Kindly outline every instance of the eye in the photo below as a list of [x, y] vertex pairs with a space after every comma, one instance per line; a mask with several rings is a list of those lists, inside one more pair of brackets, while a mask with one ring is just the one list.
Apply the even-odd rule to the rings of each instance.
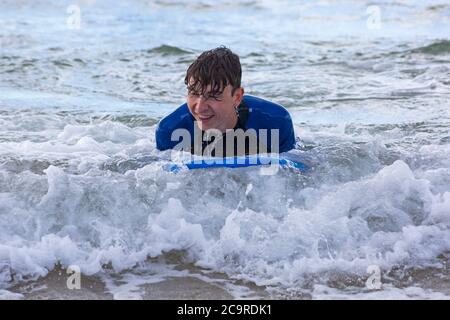
[[209, 98], [214, 100], [217, 101], [222, 101], [222, 97], [223, 99], [222, 95], [213, 95], [215, 96], [210, 96]]

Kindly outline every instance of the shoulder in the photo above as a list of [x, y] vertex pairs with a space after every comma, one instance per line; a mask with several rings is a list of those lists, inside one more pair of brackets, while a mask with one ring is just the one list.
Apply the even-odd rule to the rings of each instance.
[[262, 98], [253, 96], [245, 95], [244, 97], [244, 101], [249, 108], [249, 125], [258, 125], [256, 124], [264, 125], [271, 124], [270, 127], [278, 127], [279, 125], [283, 125], [287, 122], [292, 122], [291, 117], [287, 109], [279, 104], [266, 100]]
[[184, 103], [171, 113], [159, 121], [158, 126], [158, 130], [171, 131], [172, 131], [178, 128], [183, 127], [191, 120], [192, 121], [190, 113], [186, 103]]
[[[262, 129], [279, 129], [279, 152], [287, 152], [295, 147], [295, 134], [292, 119], [287, 109], [276, 103], [260, 98], [252, 96], [245, 96], [244, 101], [247, 105], [249, 109], [249, 115], [247, 125], [247, 129], [253, 129], [257, 130]], [[268, 145], [272, 145], [272, 143], [269, 137]]]
[[159, 121], [156, 130], [156, 138], [157, 148], [160, 150], [164, 150], [172, 148], [177, 142], [175, 141], [171, 141], [171, 136], [173, 132], [177, 129], [182, 129], [193, 130], [193, 119], [191, 113], [190, 113], [186, 103], [185, 103], [180, 106], [174, 111]]

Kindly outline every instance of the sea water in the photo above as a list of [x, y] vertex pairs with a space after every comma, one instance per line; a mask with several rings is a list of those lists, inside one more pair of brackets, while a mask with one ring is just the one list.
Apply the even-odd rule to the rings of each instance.
[[[222, 289], [235, 298], [450, 298], [450, 212], [450, 4], [440, 0], [366, 1], [278, 1], [260, 0], [238, 1], [110, 1], [106, 0], [66, 1], [0, 1], [0, 295], [5, 298], [27, 298], [22, 285], [44, 279], [56, 271], [77, 265], [83, 277], [100, 277], [113, 298], [146, 298], [144, 286], [174, 279], [194, 278]], [[291, 113], [299, 141], [295, 154], [312, 168], [304, 175], [293, 170], [281, 170], [271, 175], [263, 175], [258, 168], [199, 170], [171, 173], [162, 169], [171, 155], [155, 150], [155, 125], [185, 100], [184, 74], [189, 65], [202, 51], [225, 44], [241, 57], [245, 92], [283, 104]]]

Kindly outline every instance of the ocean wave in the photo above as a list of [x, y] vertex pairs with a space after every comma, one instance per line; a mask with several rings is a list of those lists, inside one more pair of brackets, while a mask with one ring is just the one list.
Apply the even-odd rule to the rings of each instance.
[[449, 54], [450, 52], [450, 41], [446, 40], [440, 40], [442, 41], [437, 41], [425, 46], [424, 46], [411, 50], [412, 53], [420, 53], [432, 55], [438, 55]]
[[182, 49], [178, 47], [167, 45], [162, 45], [148, 50], [147, 52], [150, 53], [155, 53], [163, 55], [161, 56], [172, 55], [180, 55], [189, 54], [193, 52]]
[[[184, 176], [184, 182], [178, 176], [160, 171], [156, 163], [123, 174], [92, 171], [83, 175], [72, 175], [54, 166], [47, 167], [43, 176], [26, 172], [16, 175], [2, 173], [7, 185], [2, 185], [1, 218], [3, 228], [1, 234], [0, 260], [3, 288], [12, 280], [10, 272], [14, 272], [16, 279], [32, 276], [43, 276], [58, 263], [67, 266], [76, 263], [87, 275], [101, 272], [105, 265], [111, 265], [116, 272], [130, 268], [150, 257], [154, 257], [173, 250], [187, 251], [186, 261], [227, 274], [231, 277], [243, 278], [261, 285], [281, 285], [289, 287], [296, 285], [311, 275], [332, 271], [364, 275], [368, 265], [376, 264], [385, 270], [398, 266], [427, 266], [439, 264], [438, 256], [445, 255], [450, 250], [449, 225], [449, 192], [435, 194], [430, 191], [430, 180], [417, 178], [404, 162], [398, 161], [365, 179], [332, 186], [316, 188], [306, 187], [296, 193], [285, 193], [286, 200], [280, 202], [286, 189], [286, 177], [276, 176], [267, 180], [244, 171], [224, 175], [221, 171]], [[280, 201], [258, 205], [266, 193], [281, 196]], [[185, 187], [199, 180], [210, 181], [206, 188], [195, 188], [189, 191]], [[244, 203], [238, 191], [249, 185], [253, 186]], [[368, 194], [361, 190], [372, 190]]]

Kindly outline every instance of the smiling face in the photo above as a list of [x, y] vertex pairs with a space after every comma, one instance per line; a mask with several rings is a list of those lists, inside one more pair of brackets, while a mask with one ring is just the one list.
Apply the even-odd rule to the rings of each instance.
[[188, 89], [187, 102], [190, 111], [201, 130], [216, 129], [224, 133], [227, 129], [233, 129], [236, 125], [238, 120], [235, 109], [241, 102], [243, 97], [244, 91], [241, 85], [241, 81], [242, 71], [239, 57], [226, 47], [222, 46], [211, 50], [203, 52], [188, 68], [184, 81]]
[[191, 113], [197, 122], [200, 129], [205, 131], [211, 129], [217, 129], [224, 133], [228, 129], [233, 129], [237, 122], [237, 117], [235, 109], [241, 102], [243, 97], [244, 91], [242, 87], [235, 89], [232, 95], [233, 89], [231, 85], [227, 85], [221, 93], [211, 93], [211, 86], [207, 86], [204, 95], [192, 90], [187, 93], [187, 104]]

